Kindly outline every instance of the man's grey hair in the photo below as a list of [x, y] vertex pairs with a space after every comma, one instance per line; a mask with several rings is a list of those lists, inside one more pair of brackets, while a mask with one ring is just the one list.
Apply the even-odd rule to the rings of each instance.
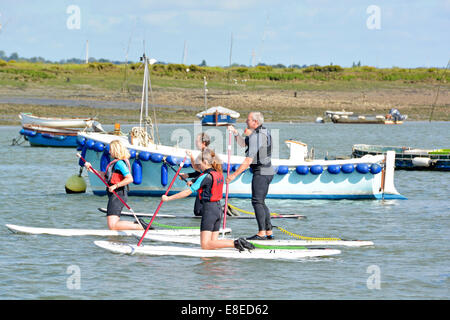
[[252, 118], [253, 120], [257, 121], [259, 125], [262, 125], [264, 122], [264, 117], [262, 113], [260, 112], [251, 112]]

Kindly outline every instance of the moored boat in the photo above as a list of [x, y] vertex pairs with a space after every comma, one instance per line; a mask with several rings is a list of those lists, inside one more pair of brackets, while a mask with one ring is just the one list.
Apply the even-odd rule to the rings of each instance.
[[395, 169], [402, 170], [423, 170], [446, 171], [450, 171], [450, 149], [418, 149], [409, 147], [395, 146], [367, 145], [365, 144], [357, 144], [352, 147], [352, 156], [355, 158], [360, 158], [369, 155], [377, 156], [386, 154], [389, 151], [395, 152]]
[[327, 115], [329, 116], [333, 123], [352, 124], [401, 124], [407, 119], [407, 115], [401, 115], [398, 109], [392, 108], [387, 115], [358, 115], [351, 112], [333, 112], [327, 111]]
[[212, 107], [204, 111], [199, 113], [196, 115], [201, 121], [202, 125], [207, 126], [218, 126], [227, 125], [231, 124], [236, 123], [237, 118], [241, 115], [239, 113], [224, 107], [220, 106], [215, 106], [217, 107]]
[[28, 140], [31, 146], [58, 147], [77, 147], [77, 133], [83, 130], [104, 131], [100, 123], [98, 123], [94, 118], [53, 118], [39, 117], [26, 113], [21, 113], [19, 117], [22, 123], [22, 128], [19, 133], [27, 140]]
[[96, 119], [88, 117], [84, 118], [68, 118], [46, 117], [41, 117], [35, 116], [29, 113], [20, 113], [19, 117], [23, 126], [27, 124], [47, 127], [60, 128], [80, 128], [91, 127], [95, 125]]

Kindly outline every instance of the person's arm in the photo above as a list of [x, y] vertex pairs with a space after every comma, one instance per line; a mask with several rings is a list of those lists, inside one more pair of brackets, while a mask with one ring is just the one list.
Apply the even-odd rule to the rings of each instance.
[[[86, 161], [84, 165], [88, 170], [93, 170], [91, 171], [96, 170], [92, 167], [91, 163]], [[101, 171], [97, 171], [98, 174], [104, 179], [105, 179], [105, 172]]]
[[127, 174], [124, 179], [116, 184], [109, 187], [109, 191], [111, 192], [116, 189], [123, 187], [133, 182], [134, 181], [132, 176], [131, 174]]
[[171, 196], [162, 195], [162, 201], [165, 202], [180, 199], [185, 198], [191, 195], [192, 193], [191, 189], [189, 188]]
[[227, 176], [226, 182], [229, 183], [232, 181], [243, 172], [248, 168], [253, 161], [253, 158], [249, 157], [246, 157], [243, 162], [234, 173]]
[[198, 191], [202, 185], [203, 180], [205, 179], [207, 175], [201, 175], [194, 184], [192, 184], [189, 188], [171, 196], [167, 196], [163, 195], [161, 200], [165, 202], [168, 201], [180, 199], [187, 197], [193, 193], [194, 192]]
[[235, 137], [236, 141], [241, 147], [245, 147], [245, 139], [243, 137], [239, 135], [238, 131], [231, 125], [227, 127], [233, 134]]

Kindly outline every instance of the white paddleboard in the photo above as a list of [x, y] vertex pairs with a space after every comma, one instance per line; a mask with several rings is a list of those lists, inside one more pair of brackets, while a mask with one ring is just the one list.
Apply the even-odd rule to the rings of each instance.
[[[141, 237], [144, 231], [130, 230], [117, 230], [95, 229], [66, 229], [48, 228], [30, 227], [6, 224], [7, 228], [14, 232], [30, 234], [43, 234], [63, 236], [134, 236]], [[183, 236], [194, 235], [200, 236], [200, 229], [158, 229], [156, 230], [148, 230], [147, 235], [151, 234], [170, 235], [172, 236], [177, 235]], [[224, 233], [231, 233], [231, 228], [226, 228]], [[222, 233], [223, 229], [220, 230]]]
[[241, 252], [235, 249], [229, 248], [214, 250], [204, 250], [199, 248], [172, 246], [141, 245], [141, 246], [105, 241], [94, 241], [95, 245], [112, 252], [122, 254], [138, 254], [158, 256], [178, 256], [201, 257], [215, 257], [232, 258], [255, 259], [290, 259], [288, 260], [316, 257], [328, 256], [340, 254], [341, 250], [331, 249], [298, 249], [294, 250], [290, 249], [257, 249], [250, 251], [246, 250]]
[[[269, 246], [337, 246], [358, 247], [367, 246], [371, 246], [375, 244], [371, 241], [355, 240], [248, 240], [253, 244]], [[190, 244], [200, 244], [200, 237], [188, 236], [175, 236], [156, 234], [147, 234], [145, 239], [154, 241], [167, 242]]]
[[[201, 216], [189, 215], [183, 215], [161, 214], [157, 214], [156, 218], [157, 217], [162, 218], [167, 218], [190, 219], [201, 219]], [[296, 214], [287, 214], [285, 215], [281, 215], [271, 216], [271, 219], [305, 219], [307, 216]], [[255, 215], [249, 215], [231, 216], [227, 215], [227, 219], [255, 219]], [[150, 217], [148, 218], [154, 217], [152, 213], [135, 212], [134, 215], [141, 217]], [[129, 216], [133, 216], [133, 213], [127, 211], [123, 211], [120, 215]], [[99, 211], [105, 213], [107, 212], [107, 208], [98, 208]]]

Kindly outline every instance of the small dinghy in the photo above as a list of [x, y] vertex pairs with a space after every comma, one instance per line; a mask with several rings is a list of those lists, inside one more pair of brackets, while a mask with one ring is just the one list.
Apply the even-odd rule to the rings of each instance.
[[196, 116], [201, 120], [203, 126], [222, 126], [231, 124], [236, 123], [236, 119], [241, 115], [239, 113], [221, 106], [215, 106], [197, 114]]

